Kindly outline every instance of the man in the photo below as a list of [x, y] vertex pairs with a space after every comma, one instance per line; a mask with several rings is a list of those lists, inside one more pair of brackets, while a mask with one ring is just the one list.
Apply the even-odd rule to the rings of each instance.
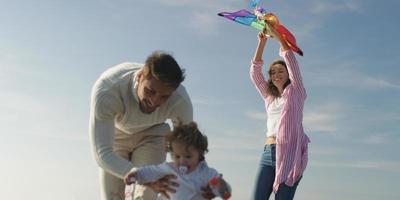
[[[95, 158], [100, 168], [101, 196], [103, 200], [125, 199], [123, 178], [132, 168], [145, 165], [162, 163], [166, 158], [164, 139], [164, 135], [170, 131], [170, 127], [165, 121], [169, 118], [175, 126], [180, 123], [185, 124], [193, 120], [193, 110], [191, 101], [185, 89], [181, 84], [184, 79], [183, 71], [171, 55], [160, 52], [154, 52], [147, 59], [144, 65], [135, 63], [123, 63], [113, 67], [104, 72], [96, 82], [92, 90], [91, 98], [90, 131], [90, 136]], [[156, 193], [144, 186], [136, 185], [133, 199], [142, 199], [147, 200], [156, 199]], [[158, 192], [166, 194], [166, 190], [173, 190], [169, 178], [169, 176], [149, 186]]]

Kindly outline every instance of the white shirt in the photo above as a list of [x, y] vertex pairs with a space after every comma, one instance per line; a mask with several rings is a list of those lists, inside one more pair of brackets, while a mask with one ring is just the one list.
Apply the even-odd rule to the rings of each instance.
[[285, 100], [281, 97], [277, 97], [279, 98], [275, 98], [274, 101], [272, 101], [267, 110], [267, 137], [276, 137], [278, 136], [280, 120], [281, 120], [282, 112], [285, 102]]
[[[201, 188], [206, 186], [211, 178], [218, 175], [218, 172], [214, 169], [209, 167], [205, 161], [201, 161], [195, 169], [195, 170], [189, 173], [185, 174], [179, 171], [173, 162], [166, 162], [162, 164], [158, 165], [150, 165], [142, 167], [137, 168], [133, 168], [132, 171], [136, 171], [137, 174], [136, 179], [138, 184], [142, 184], [150, 182], [154, 182], [168, 174], [173, 174], [177, 176], [177, 181], [179, 185], [176, 189], [176, 193], [168, 193], [170, 200], [203, 200]], [[158, 199], [166, 199], [160, 195]]]

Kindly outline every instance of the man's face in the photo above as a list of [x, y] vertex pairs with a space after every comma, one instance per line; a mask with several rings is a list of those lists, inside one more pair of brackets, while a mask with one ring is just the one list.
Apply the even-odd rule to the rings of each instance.
[[175, 90], [176, 89], [159, 80], [150, 75], [146, 77], [142, 74], [140, 74], [139, 77], [137, 89], [137, 93], [139, 100], [140, 108], [142, 112], [147, 113], [152, 113], [156, 108], [160, 106], [168, 100], [168, 99]]

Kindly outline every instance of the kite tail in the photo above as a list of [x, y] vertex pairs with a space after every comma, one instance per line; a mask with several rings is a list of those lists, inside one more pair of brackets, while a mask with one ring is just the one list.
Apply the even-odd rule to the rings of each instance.
[[295, 37], [291, 33], [291, 32], [282, 25], [280, 24], [277, 28], [277, 32], [281, 34], [287, 42], [290, 48], [295, 52], [302, 56], [303, 56], [303, 51], [297, 46]]

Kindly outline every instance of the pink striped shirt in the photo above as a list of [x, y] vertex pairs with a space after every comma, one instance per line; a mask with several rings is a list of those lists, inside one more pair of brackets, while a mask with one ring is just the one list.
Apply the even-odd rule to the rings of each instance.
[[[291, 83], [284, 90], [281, 97], [285, 99], [285, 104], [283, 108], [280, 122], [276, 148], [276, 168], [275, 181], [273, 187], [274, 192], [278, 192], [279, 184], [284, 183], [289, 186], [293, 186], [296, 181], [300, 179], [306, 167], [308, 159], [308, 144], [310, 141], [308, 137], [304, 132], [302, 123], [304, 102], [306, 98], [306, 92], [302, 80], [298, 64], [293, 52], [291, 50], [281, 51], [280, 55], [286, 63]], [[268, 109], [269, 104], [274, 100], [273, 96], [267, 95], [267, 82], [264, 78], [262, 71], [263, 61], [253, 61], [250, 70], [250, 76], [252, 81], [263, 98], [265, 102], [266, 109]]]

